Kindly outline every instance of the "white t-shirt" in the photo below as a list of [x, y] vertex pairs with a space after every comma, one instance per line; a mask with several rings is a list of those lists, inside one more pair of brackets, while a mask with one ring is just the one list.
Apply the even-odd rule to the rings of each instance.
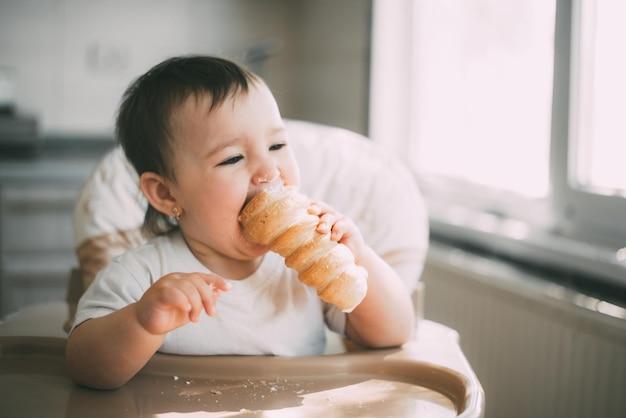
[[[159, 350], [166, 353], [198, 355], [234, 354], [239, 355], [272, 355], [295, 356], [323, 354], [325, 349], [325, 326], [343, 335], [345, 324], [345, 314], [335, 307], [320, 300], [315, 290], [302, 284], [297, 278], [297, 272], [284, 266], [284, 258], [268, 251], [256, 272], [244, 280], [228, 280], [232, 287], [229, 291], [222, 292], [216, 304], [217, 316], [211, 317], [204, 312], [198, 322], [190, 323], [170, 332]], [[195, 257], [186, 244], [180, 232], [176, 231], [164, 236], [159, 237], [136, 249], [131, 250], [112, 260], [98, 275], [79, 302], [73, 328], [88, 319], [104, 316], [139, 300], [147, 289], [162, 276], [174, 272], [196, 272], [211, 273]]]

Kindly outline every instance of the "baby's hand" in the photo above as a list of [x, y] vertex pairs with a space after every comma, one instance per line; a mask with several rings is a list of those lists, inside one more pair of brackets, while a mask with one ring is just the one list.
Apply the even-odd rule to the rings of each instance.
[[199, 273], [171, 273], [161, 278], [148, 289], [137, 303], [137, 318], [140, 324], [151, 334], [164, 334], [190, 322], [197, 322], [203, 309], [207, 314], [212, 316], [216, 314], [215, 305], [221, 291], [228, 291], [231, 287], [224, 279], [214, 275]]
[[309, 213], [313, 214], [319, 217], [320, 221], [317, 227], [317, 231], [321, 233], [326, 233], [330, 232], [330, 239], [348, 246], [358, 260], [365, 248], [365, 244], [361, 232], [351, 219], [336, 211], [330, 206], [324, 202], [314, 201], [309, 208]]

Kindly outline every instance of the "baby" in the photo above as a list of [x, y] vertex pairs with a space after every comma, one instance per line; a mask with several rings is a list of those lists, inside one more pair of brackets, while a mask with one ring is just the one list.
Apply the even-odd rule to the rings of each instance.
[[139, 187], [149, 203], [143, 226], [153, 236], [147, 243], [112, 260], [81, 298], [67, 345], [66, 358], [69, 372], [77, 382], [96, 388], [118, 388], [134, 376], [156, 352], [197, 355], [316, 355], [324, 353], [326, 326], [363, 347], [399, 346], [409, 339], [414, 326], [414, 313], [409, 293], [397, 273], [366, 244], [354, 222], [323, 202], [314, 202], [308, 211], [319, 217], [318, 232], [331, 234], [331, 239], [346, 245], [353, 253], [357, 263], [368, 271], [368, 291], [361, 304], [348, 314], [320, 300], [315, 289], [303, 285], [280, 256], [246, 239], [238, 219], [243, 206], [263, 188], [299, 185], [300, 175], [276, 101], [262, 79], [229, 60], [204, 56], [186, 56], [164, 60], [135, 81], [124, 94], [116, 122], [117, 135], [127, 157], [140, 176]]

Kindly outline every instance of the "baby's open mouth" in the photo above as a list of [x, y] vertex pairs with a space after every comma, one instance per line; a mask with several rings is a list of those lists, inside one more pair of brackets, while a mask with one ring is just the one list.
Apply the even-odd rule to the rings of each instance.
[[239, 217], [241, 217], [241, 215], [244, 210], [253, 199], [258, 195], [258, 191], [248, 196], [247, 196], [239, 212]]

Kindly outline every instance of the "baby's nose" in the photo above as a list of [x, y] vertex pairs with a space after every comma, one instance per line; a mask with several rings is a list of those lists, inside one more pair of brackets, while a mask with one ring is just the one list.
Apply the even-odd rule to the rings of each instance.
[[261, 184], [268, 183], [271, 179], [270, 175], [266, 174], [262, 174], [264, 175], [257, 176], [255, 179], [255, 183], [257, 184]]
[[280, 173], [275, 167], [273, 170], [260, 173], [254, 176], [252, 180], [253, 184], [261, 186], [266, 186], [275, 182], [275, 181], [280, 179]]

